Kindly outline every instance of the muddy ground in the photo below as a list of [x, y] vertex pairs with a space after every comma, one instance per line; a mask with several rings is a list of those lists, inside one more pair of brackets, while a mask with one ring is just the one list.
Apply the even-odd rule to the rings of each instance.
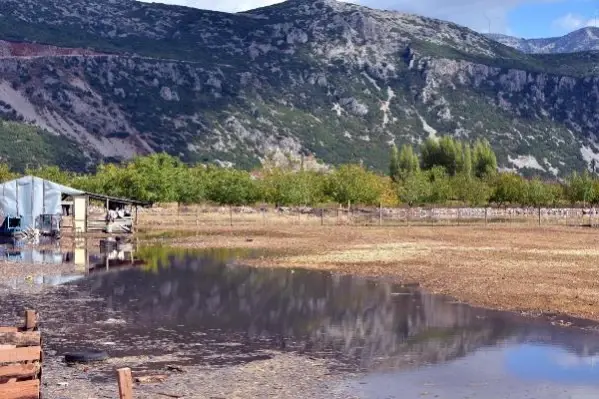
[[[290, 398], [352, 398], [344, 383], [352, 374], [336, 372], [334, 361], [316, 358], [290, 351], [273, 350], [271, 342], [257, 342], [242, 346], [233, 336], [231, 342], [225, 334], [197, 333], [190, 337], [168, 329], [146, 330], [129, 325], [119, 312], [106, 310], [103, 298], [93, 297], [72, 287], [44, 288], [38, 292], [1, 293], [0, 325], [19, 325], [23, 308], [33, 308], [39, 312], [44, 344], [43, 379], [43, 394], [46, 399], [118, 398], [116, 368], [131, 367], [134, 379], [141, 376], [159, 376], [162, 381], [134, 384], [135, 398], [263, 398], [267, 397]], [[64, 353], [87, 349], [103, 349], [110, 357], [107, 361], [85, 364], [65, 364]]]
[[206, 227], [187, 236], [155, 238], [154, 242], [187, 248], [204, 248], [217, 247], [265, 249], [270, 254], [248, 262], [255, 266], [297, 267], [327, 270], [356, 275], [386, 277], [402, 282], [418, 283], [430, 292], [448, 295], [473, 305], [532, 314], [561, 314], [599, 321], [599, 230], [595, 228], [573, 227], [538, 227], [505, 225], [475, 226], [401, 227], [319, 226], [284, 225], [262, 227], [254, 225], [233, 227]]
[[[246, 262], [256, 266], [321, 269], [356, 275], [383, 277], [402, 282], [418, 283], [430, 292], [446, 294], [470, 304], [534, 315], [566, 315], [552, 318], [556, 324], [569, 323], [567, 316], [599, 320], [599, 231], [589, 228], [493, 226], [384, 227], [296, 225], [267, 226], [189, 226], [187, 232], [155, 233], [146, 234], [141, 243], [188, 248], [250, 248], [264, 251], [262, 255]], [[155, 384], [137, 384], [135, 389], [141, 397], [238, 398], [272, 397], [289, 398], [351, 398], [345, 383], [350, 374], [336, 372], [331, 360], [317, 359], [289, 351], [278, 351], [267, 345], [255, 348], [250, 354], [224, 350], [226, 345], [198, 351], [191, 357], [187, 346], [175, 345], [168, 335], [162, 340], [139, 333], [135, 338], [119, 334], [119, 314], [103, 315], [103, 321], [92, 317], [94, 298], [87, 298], [69, 289], [55, 288], [23, 290], [21, 286], [17, 292], [6, 286], [0, 290], [0, 325], [17, 323], [24, 308], [36, 308], [42, 315], [46, 355], [44, 362], [44, 398], [114, 398], [116, 394], [115, 368], [126, 366], [132, 367], [135, 374], [166, 374], [166, 381]], [[79, 335], [79, 345], [104, 348], [111, 356], [109, 361], [87, 367], [71, 367], [64, 364], [62, 354], [72, 347], [62, 337]], [[5, 263], [0, 265], [0, 278], [25, 280], [37, 273], [54, 271], [71, 272], [68, 265], [58, 271], [55, 266], [39, 266]], [[166, 370], [169, 365], [181, 366], [184, 372]]]

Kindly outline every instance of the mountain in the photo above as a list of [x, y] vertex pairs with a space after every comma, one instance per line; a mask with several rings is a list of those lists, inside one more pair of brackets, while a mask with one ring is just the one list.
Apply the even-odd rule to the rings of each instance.
[[570, 33], [562, 37], [534, 39], [528, 39], [518, 38], [500, 34], [487, 34], [486, 36], [503, 44], [514, 48], [520, 51], [533, 54], [550, 53], [569, 53], [585, 51], [595, 51], [599, 50], [599, 28], [593, 27], [585, 27]]
[[[332, 0], [295, 0], [243, 13], [231, 14], [128, 0], [1, 0], [0, 13], [0, 118], [39, 127], [47, 136], [64, 140], [65, 146], [77, 145], [79, 159], [69, 163], [74, 168], [89, 167], [99, 160], [116, 160], [163, 150], [190, 162], [215, 162], [243, 167], [255, 166], [272, 153], [296, 155], [310, 154], [326, 163], [359, 162], [386, 171], [390, 143], [420, 143], [425, 137], [447, 134], [464, 139], [488, 138], [496, 150], [501, 167], [531, 174], [560, 175], [587, 167], [593, 159], [599, 159], [598, 69], [599, 53], [555, 54], [525, 54], [459, 25], [413, 15], [377, 10]], [[21, 152], [12, 152], [14, 162], [24, 163]]]

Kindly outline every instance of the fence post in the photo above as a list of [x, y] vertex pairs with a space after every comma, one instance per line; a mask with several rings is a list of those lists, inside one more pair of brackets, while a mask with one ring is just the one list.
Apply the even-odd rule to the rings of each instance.
[[485, 212], [484, 217], [485, 221], [485, 225], [487, 225], [488, 221], [488, 207], [485, 207]]
[[233, 208], [231, 204], [229, 208], [230, 218], [230, 226], [233, 227]]
[[200, 209], [199, 204], [196, 208], [196, 226], [199, 226], [199, 217]]
[[541, 208], [539, 205], [538, 212], [538, 221], [540, 227], [542, 223], [541, 222]]
[[324, 226], [324, 208], [321, 208], [320, 211], [320, 218], [321, 226]]
[[461, 207], [458, 207], [457, 213], [458, 211], [457, 218], [457, 222], [458, 226], [460, 226], [461, 212]]
[[380, 202], [379, 205], [379, 226], [382, 226], [383, 217], [382, 212], [382, 202]]
[[133, 399], [132, 384], [132, 376], [130, 368], [122, 368], [117, 370], [119, 391], [119, 395], [120, 399]]

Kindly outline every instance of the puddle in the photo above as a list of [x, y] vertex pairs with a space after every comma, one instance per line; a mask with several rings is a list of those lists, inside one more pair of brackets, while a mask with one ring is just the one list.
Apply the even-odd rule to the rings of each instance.
[[206, 251], [173, 250], [160, 248], [140, 248], [137, 254], [145, 266], [101, 270], [66, 284], [44, 297], [12, 295], [3, 300], [3, 309], [15, 315], [25, 306], [34, 306], [41, 314], [47, 348], [59, 355], [69, 350], [100, 347], [113, 357], [107, 366], [126, 364], [143, 369], [159, 368], [172, 363], [218, 366], [245, 363], [270, 357], [273, 350], [291, 352], [329, 360], [333, 371], [358, 373], [361, 377], [350, 383], [352, 391], [365, 398], [421, 397], [466, 398], [598, 397], [599, 391], [599, 334], [588, 331], [554, 326], [540, 320], [526, 319], [513, 314], [479, 309], [388, 282], [307, 270], [259, 269], [238, 265], [233, 259], [253, 255], [245, 251], [218, 250]]

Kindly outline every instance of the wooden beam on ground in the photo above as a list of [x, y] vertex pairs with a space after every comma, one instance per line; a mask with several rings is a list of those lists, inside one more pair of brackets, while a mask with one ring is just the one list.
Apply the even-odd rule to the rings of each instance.
[[40, 332], [36, 331], [29, 332], [0, 332], [0, 345], [16, 345], [17, 347], [22, 346], [40, 346], [41, 340]]
[[28, 380], [30, 381], [14, 382], [0, 385], [0, 398], [5, 399], [39, 399], [40, 395], [40, 380]]
[[[0, 366], [0, 379], [6, 378], [10, 378], [14, 377], [19, 378], [33, 377], [37, 376], [38, 372], [40, 371], [41, 367], [40, 363], [28, 363], [26, 364], [15, 364], [4, 366]], [[2, 387], [0, 384], [0, 388]]]
[[119, 399], [133, 399], [132, 384], [132, 376], [130, 368], [122, 368], [117, 370], [119, 390]]
[[24, 347], [4, 350], [0, 350], [0, 363], [12, 363], [24, 361], [33, 361], [40, 360], [41, 356], [41, 346], [32, 346], [30, 347]]

